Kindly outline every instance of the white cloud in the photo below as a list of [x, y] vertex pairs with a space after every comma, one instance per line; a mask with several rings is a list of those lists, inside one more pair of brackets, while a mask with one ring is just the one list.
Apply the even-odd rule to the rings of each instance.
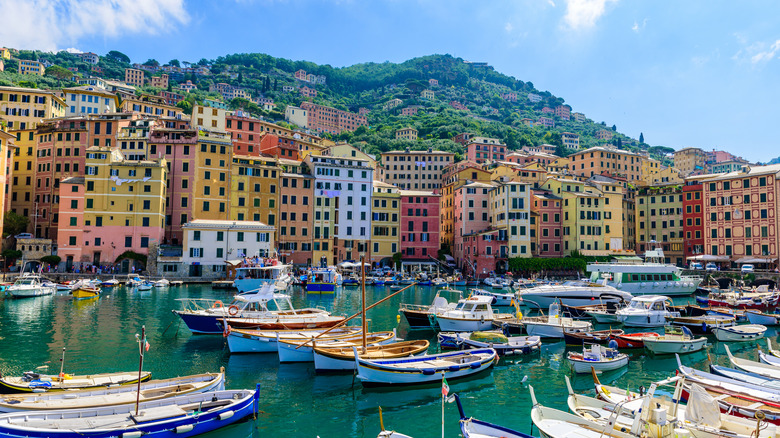
[[762, 62], [768, 61], [775, 58], [777, 53], [780, 49], [780, 40], [776, 40], [767, 50], [762, 50], [752, 55], [750, 59], [752, 64], [756, 64]]
[[606, 5], [609, 2], [614, 2], [618, 0], [566, 0], [566, 13], [563, 19], [565, 24], [572, 30], [580, 30], [593, 27], [598, 19], [605, 13]]
[[511, 33], [513, 29], [513, 27], [511, 23], [506, 23], [505, 27], [505, 31], [508, 33]]
[[632, 31], [635, 31], [633, 32], [638, 33], [645, 28], [647, 23], [647, 19], [644, 19], [641, 24], [635, 21], [632, 27]]
[[548, 0], [548, 4], [553, 7], [556, 7], [556, 5], [553, 0]]
[[748, 63], [756, 66], [764, 64], [778, 57], [780, 50], [780, 39], [770, 42], [761, 41], [750, 43], [747, 37], [741, 34], [735, 33], [734, 36], [737, 41], [742, 47], [733, 55], [731, 59], [737, 62], [744, 63]]
[[0, 0], [0, 8], [3, 12], [3, 19], [0, 28], [0, 41], [7, 47], [47, 50], [52, 51], [79, 42], [81, 38], [95, 36], [111, 38], [136, 34], [160, 34], [171, 28], [189, 22], [189, 15], [184, 6], [184, 0], [27, 0], [23, 1], [9, 0]]

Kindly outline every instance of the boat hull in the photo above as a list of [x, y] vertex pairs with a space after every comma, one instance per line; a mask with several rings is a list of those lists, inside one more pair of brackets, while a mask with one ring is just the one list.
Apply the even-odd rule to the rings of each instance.
[[702, 338], [679, 341], [678, 340], [670, 341], [654, 338], [648, 338], [644, 339], [644, 344], [645, 348], [655, 354], [681, 354], [695, 352], [703, 349], [706, 344], [706, 338]]
[[543, 338], [556, 338], [560, 339], [564, 337], [564, 330], [578, 332], [588, 331], [592, 330], [592, 326], [589, 322], [577, 321], [572, 321], [572, 325], [566, 325], [538, 322], [523, 322], [526, 333], [530, 336], [537, 336]]
[[490, 330], [493, 325], [493, 321], [484, 319], [470, 319], [450, 318], [441, 316], [437, 316], [436, 320], [439, 328], [441, 331], [450, 332], [469, 332]]
[[591, 373], [591, 367], [597, 371], [610, 371], [618, 369], [628, 365], [629, 357], [626, 355], [622, 355], [621, 357], [613, 360], [605, 361], [592, 361], [567, 358], [574, 372], [580, 374]]
[[[8, 392], [17, 393], [61, 391], [79, 389], [85, 389], [102, 388], [111, 385], [130, 385], [138, 383], [138, 377], [118, 380], [115, 378], [109, 378], [103, 381], [92, 380], [91, 383], [85, 382], [83, 385], [77, 386], [72, 383], [65, 386], [58, 386], [58, 382], [41, 381], [37, 379], [29, 382], [24, 382], [18, 383], [10, 381], [6, 378], [0, 378], [0, 393]], [[141, 382], [148, 381], [151, 377], [151, 373], [145, 371], [141, 376]], [[93, 375], [92, 378], [96, 379], [101, 375]]]
[[772, 325], [776, 325], [780, 324], [780, 315], [765, 314], [757, 311], [749, 310], [745, 312], [745, 315], [750, 324], [757, 324], [767, 326]]
[[410, 328], [417, 329], [430, 329], [435, 328], [435, 325], [432, 325], [430, 312], [424, 311], [417, 311], [413, 310], [401, 309], [399, 312], [403, 315], [407, 322]]
[[[314, 350], [313, 354], [314, 358], [315, 371], [320, 373], [333, 372], [353, 372], [358, 368], [352, 351], [347, 354], [339, 354], [339, 350], [345, 349], [336, 349], [334, 352], [319, 348]], [[425, 354], [429, 346], [427, 341], [403, 341], [397, 344], [404, 344], [405, 346], [401, 348], [396, 344], [389, 344], [385, 345], [389, 350], [393, 349], [398, 351], [384, 356], [383, 359], [389, 359], [407, 357], [420, 354]], [[369, 347], [370, 354], [375, 353], [380, 347]]]
[[307, 293], [335, 293], [336, 287], [335, 283], [310, 282], [306, 284], [306, 289]]
[[653, 332], [645, 332], [643, 333], [636, 333], [616, 336], [612, 336], [610, 340], [615, 340], [618, 345], [618, 349], [627, 348], [644, 348], [644, 344], [643, 337], [656, 337], [661, 336], [657, 333]]
[[178, 311], [174, 310], [173, 312], [179, 316], [185, 323], [192, 333], [201, 334], [222, 334], [224, 331], [222, 320], [227, 316], [209, 315], [205, 315]]
[[[356, 359], [357, 369], [357, 377], [365, 387], [381, 386], [421, 385], [437, 382], [441, 382], [444, 377], [449, 381], [476, 375], [490, 370], [498, 359], [497, 353], [491, 349], [484, 350], [470, 350], [463, 352], [446, 353], [405, 359], [392, 360], [370, 361]], [[430, 361], [445, 362], [440, 359], [448, 359], [453, 360], [445, 365], [438, 365]], [[461, 357], [474, 359], [471, 361], [458, 360]]]
[[99, 290], [77, 289], [72, 291], [73, 298], [78, 299], [83, 299], [94, 298], [99, 296]]
[[27, 298], [50, 295], [54, 294], [56, 287], [23, 288], [25, 289], [14, 289], [12, 286], [5, 290], [9, 295], [15, 298]]
[[764, 330], [757, 329], [748, 331], [744, 325], [742, 326], [729, 327], [721, 328], [719, 327], [712, 330], [718, 341], [727, 342], [742, 342], [755, 340], [763, 338], [767, 328], [762, 326]]

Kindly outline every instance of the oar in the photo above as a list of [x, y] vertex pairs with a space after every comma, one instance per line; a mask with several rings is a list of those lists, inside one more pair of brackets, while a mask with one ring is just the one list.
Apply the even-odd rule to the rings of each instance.
[[[318, 338], [335, 329], [344, 325], [349, 321], [355, 318], [363, 313], [362, 311], [353, 315], [330, 328], [316, 336], [311, 340], [315, 340]], [[417, 283], [413, 283], [402, 289], [397, 291], [378, 301], [370, 306], [366, 307], [365, 310], [369, 310], [374, 307], [389, 299], [411, 287]], [[296, 347], [296, 350], [303, 346], [307, 345], [312, 341], [308, 341]]]

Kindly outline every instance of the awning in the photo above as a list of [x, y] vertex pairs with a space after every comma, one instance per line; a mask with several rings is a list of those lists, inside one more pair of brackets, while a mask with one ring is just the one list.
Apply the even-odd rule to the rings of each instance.
[[699, 261], [712, 262], [730, 262], [730, 258], [727, 256], [719, 256], [703, 254], [704, 255], [700, 255], [687, 257], [687, 260]]
[[777, 260], [777, 258], [763, 258], [751, 257], [743, 257], [734, 261], [738, 264], [754, 264], [775, 263]]
[[642, 258], [638, 256], [614, 256], [613, 258], [619, 261], [637, 261], [641, 262]]
[[448, 254], [444, 254], [445, 260], [448, 262], [453, 262], [455, 261], [454, 257]]

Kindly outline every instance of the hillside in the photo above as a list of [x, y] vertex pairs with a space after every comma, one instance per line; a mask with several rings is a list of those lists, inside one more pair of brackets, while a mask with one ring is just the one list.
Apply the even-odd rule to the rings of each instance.
[[[556, 145], [560, 154], [569, 153], [563, 147], [560, 132], [579, 133], [582, 148], [608, 143], [623, 149], [633, 150], [644, 149], [663, 162], [668, 163], [664, 155], [672, 149], [664, 147], [651, 147], [619, 132], [615, 127], [588, 117], [583, 122], [569, 121], [542, 112], [544, 107], [552, 108], [565, 103], [564, 98], [536, 89], [533, 84], [500, 73], [484, 63], [471, 63], [449, 55], [430, 55], [398, 63], [364, 63], [342, 68], [272, 57], [264, 54], [232, 54], [212, 60], [202, 59], [196, 63], [172, 60], [163, 65], [199, 65], [210, 67], [211, 76], [182, 75], [168, 89], [191, 79], [200, 89], [188, 95], [186, 101], [179, 104], [188, 112], [195, 103], [207, 98], [219, 98], [219, 94], [207, 91], [210, 85], [221, 82], [245, 89], [254, 99], [261, 96], [273, 99], [277, 109], [263, 112], [257, 104], [245, 99], [235, 99], [229, 103], [233, 107], [282, 123], [286, 105], [298, 105], [305, 100], [298, 92], [282, 92], [284, 86], [308, 86], [318, 91], [312, 102], [355, 112], [362, 108], [368, 109], [367, 117], [370, 127], [342, 133], [334, 138], [365, 147], [366, 152], [373, 153], [401, 148], [424, 149], [431, 148], [462, 153], [462, 147], [449, 139], [459, 132], [471, 132], [481, 136], [500, 138], [511, 150], [545, 143]], [[73, 74], [67, 68], [77, 69], [75, 75], [88, 76], [91, 66], [70, 53], [60, 52], [55, 54], [36, 51], [20, 51], [17, 56], [21, 59], [45, 60], [62, 68], [49, 68], [45, 77], [17, 75], [15, 61], [6, 62], [6, 72], [0, 72], [0, 84], [52, 88], [76, 85], [72, 81]], [[109, 79], [123, 80], [125, 68], [131, 66], [129, 58], [119, 52], [112, 51], [101, 57], [98, 66], [103, 72], [96, 75]], [[394, 130], [411, 125], [418, 130], [419, 141], [394, 140]], [[316, 85], [294, 79], [294, 72], [301, 69], [311, 74], [325, 76], [326, 83]], [[523, 118], [536, 122], [541, 115], [555, 119], [555, 128], [525, 126]], [[612, 130], [612, 140], [597, 140], [596, 133], [600, 130]], [[401, 115], [401, 109], [410, 106], [419, 106], [415, 115]], [[393, 99], [399, 99], [401, 104], [391, 109], [384, 109], [384, 104]], [[432, 90], [436, 98], [429, 100], [420, 97], [423, 90]], [[516, 100], [502, 98], [509, 93], [516, 93]], [[162, 65], [151, 58], [144, 65]], [[144, 91], [154, 93], [161, 90], [145, 87]], [[537, 102], [529, 100], [529, 92], [536, 96]], [[428, 84], [430, 79], [438, 81], [437, 85]]]

